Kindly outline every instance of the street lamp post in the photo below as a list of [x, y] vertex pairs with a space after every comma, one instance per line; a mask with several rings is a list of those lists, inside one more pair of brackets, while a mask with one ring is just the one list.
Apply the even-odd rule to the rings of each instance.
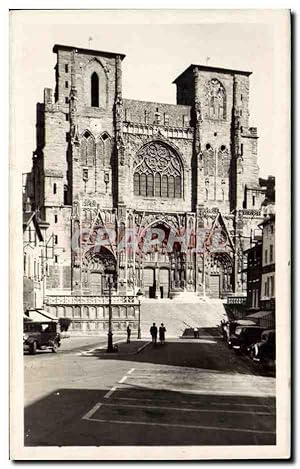
[[136, 295], [138, 299], [139, 303], [139, 307], [138, 324], [138, 333], [137, 338], [140, 339], [141, 339], [141, 322], [140, 324], [141, 319], [140, 314], [141, 316], [141, 301], [140, 299], [143, 294], [140, 289], [139, 289]]
[[108, 338], [107, 353], [111, 353], [114, 352], [113, 343], [112, 323], [112, 300], [111, 302], [112, 290], [113, 280], [110, 275], [108, 279], [109, 299], [109, 311], [108, 334]]

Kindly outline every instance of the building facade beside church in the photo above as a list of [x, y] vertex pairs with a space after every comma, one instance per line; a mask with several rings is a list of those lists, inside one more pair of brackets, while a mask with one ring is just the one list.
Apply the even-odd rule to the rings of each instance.
[[[113, 278], [113, 290], [116, 298], [133, 298], [138, 289], [149, 298], [174, 298], [183, 292], [211, 298], [225, 298], [229, 295], [242, 293], [246, 286], [243, 281], [244, 258], [243, 251], [249, 247], [255, 230], [262, 219], [261, 212], [264, 190], [259, 184], [259, 169], [257, 163], [257, 128], [249, 126], [250, 72], [199, 65], [191, 65], [173, 81], [177, 90], [177, 104], [169, 104], [134, 100], [123, 97], [122, 80], [122, 63], [125, 55], [59, 45], [54, 45], [53, 52], [57, 54], [55, 91], [44, 89], [44, 102], [37, 105], [36, 148], [34, 152], [32, 172], [27, 177], [27, 190], [32, 209], [48, 226], [47, 235], [54, 253], [47, 261], [44, 303], [59, 314], [77, 319], [79, 329], [85, 321], [103, 329], [105, 314], [102, 304], [107, 294], [109, 279]], [[162, 231], [166, 235], [160, 243], [151, 243]], [[122, 318], [121, 305], [117, 314]], [[118, 327], [123, 328], [121, 318]], [[151, 247], [144, 249], [145, 243]]]

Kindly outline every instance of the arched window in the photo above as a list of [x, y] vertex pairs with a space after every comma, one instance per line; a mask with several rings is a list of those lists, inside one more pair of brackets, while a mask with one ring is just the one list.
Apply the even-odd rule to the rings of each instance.
[[87, 166], [93, 166], [95, 158], [96, 153], [96, 149], [94, 137], [92, 135], [89, 131], [86, 131], [82, 137], [80, 145], [81, 159], [82, 164], [86, 165]]
[[173, 198], [175, 197], [175, 181], [174, 176], [170, 176], [169, 178], [168, 185], [168, 197]]
[[153, 174], [148, 174], [147, 177], [147, 196], [151, 196], [150, 197], [154, 195], [154, 178]]
[[158, 173], [156, 173], [155, 176], [155, 195], [159, 197], [161, 196], [161, 175]]
[[212, 79], [207, 83], [206, 88], [206, 102], [207, 106], [206, 117], [213, 119], [217, 119], [222, 120], [226, 119], [226, 94], [225, 89], [221, 82], [216, 79]]
[[140, 195], [140, 174], [136, 173], [134, 175], [134, 195]]
[[207, 143], [203, 152], [203, 160], [204, 172], [204, 176], [214, 176], [215, 174], [216, 165], [215, 158], [215, 151], [209, 143]]
[[106, 131], [101, 134], [99, 142], [99, 156], [104, 166], [108, 166], [111, 164], [112, 152], [112, 141], [110, 135]]
[[140, 177], [140, 195], [145, 196], [147, 195], [147, 191], [146, 178], [146, 174], [141, 174]]
[[99, 107], [99, 78], [96, 72], [93, 72], [92, 76], [91, 77], [91, 106], [94, 107]]
[[152, 142], [142, 148], [140, 152], [136, 155], [134, 163], [135, 167], [134, 174], [134, 195], [169, 198], [181, 198], [183, 193], [182, 187], [183, 181], [183, 170], [182, 163], [177, 153], [169, 146], [161, 142]]
[[165, 174], [164, 176], [163, 174], [162, 179], [161, 196], [166, 198], [167, 196], [168, 198], [168, 178]]
[[181, 177], [179, 176], [178, 175], [175, 179], [175, 198], [181, 198], [182, 194], [181, 196]]

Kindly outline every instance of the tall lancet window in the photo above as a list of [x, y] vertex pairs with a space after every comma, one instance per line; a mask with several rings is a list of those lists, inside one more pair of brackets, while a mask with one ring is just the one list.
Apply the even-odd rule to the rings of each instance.
[[94, 107], [99, 107], [99, 78], [96, 72], [94, 72], [91, 77], [91, 106]]

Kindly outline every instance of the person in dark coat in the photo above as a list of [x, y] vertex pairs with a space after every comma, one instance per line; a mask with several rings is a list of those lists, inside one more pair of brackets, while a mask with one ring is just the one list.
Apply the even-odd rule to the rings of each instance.
[[166, 329], [163, 323], [161, 323], [161, 325], [159, 329], [159, 339], [161, 344], [164, 344], [165, 342], [165, 337]]
[[157, 342], [157, 334], [158, 330], [156, 325], [154, 322], [150, 329], [150, 333], [152, 338], [152, 343], [156, 344]]
[[129, 324], [127, 327], [127, 343], [130, 343], [131, 329]]

